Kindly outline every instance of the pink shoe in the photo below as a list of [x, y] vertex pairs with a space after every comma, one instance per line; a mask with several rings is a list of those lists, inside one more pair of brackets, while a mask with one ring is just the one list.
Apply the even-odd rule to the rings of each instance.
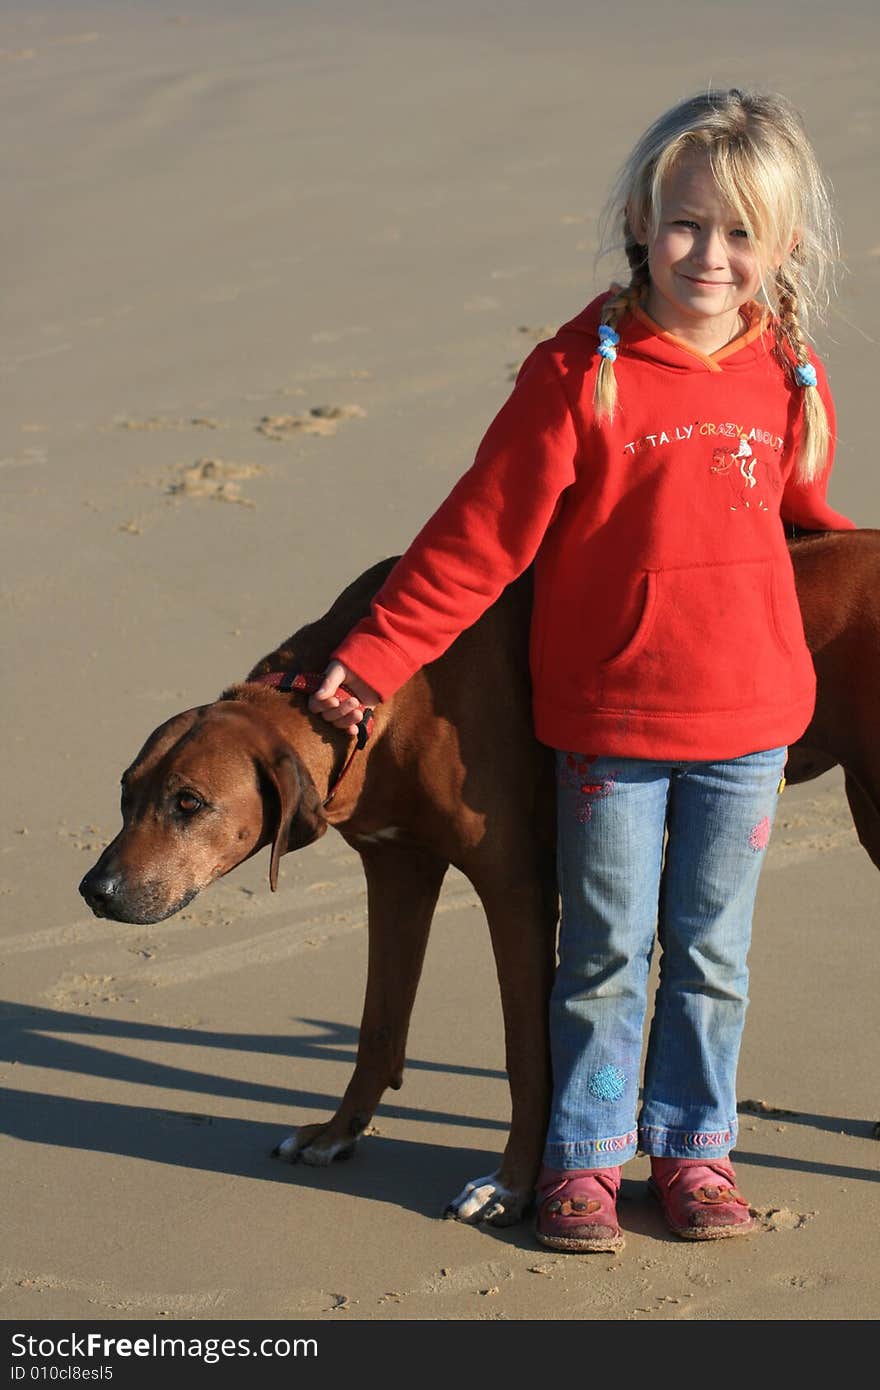
[[536, 1237], [542, 1244], [551, 1248], [583, 1253], [618, 1251], [624, 1246], [624, 1238], [617, 1222], [616, 1199], [621, 1179], [621, 1167], [562, 1171], [542, 1167], [537, 1182], [538, 1212], [536, 1222]]
[[756, 1226], [747, 1201], [737, 1190], [734, 1169], [727, 1159], [708, 1160], [652, 1157], [648, 1189], [660, 1203], [666, 1222], [672, 1231], [683, 1238], [694, 1240], [707, 1240], [752, 1234]]

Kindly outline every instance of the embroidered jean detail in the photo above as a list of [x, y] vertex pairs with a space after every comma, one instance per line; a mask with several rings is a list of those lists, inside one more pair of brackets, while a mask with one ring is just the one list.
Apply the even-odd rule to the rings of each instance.
[[593, 1141], [577, 1146], [597, 1154], [619, 1153], [635, 1145], [637, 1141], [637, 1130], [633, 1130], [625, 1134]]
[[588, 1089], [591, 1095], [600, 1100], [613, 1101], [619, 1099], [625, 1090], [626, 1082], [626, 1073], [617, 1067], [607, 1063], [594, 1073], [588, 1084]]
[[732, 1142], [732, 1132], [728, 1130], [713, 1132], [699, 1132], [689, 1133], [682, 1136], [682, 1142], [686, 1147], [699, 1149], [706, 1148], [717, 1148]]
[[764, 816], [752, 829], [749, 835], [749, 843], [752, 850], [757, 853], [765, 849], [770, 839], [771, 827], [769, 816]]
[[592, 817], [593, 805], [596, 800], [609, 796], [615, 786], [615, 774], [611, 774], [604, 779], [597, 781], [592, 780], [590, 775], [592, 764], [597, 761], [598, 755], [583, 755], [575, 753], [566, 753], [564, 765], [560, 765], [560, 784], [576, 792], [576, 817], [580, 824], [586, 824]]

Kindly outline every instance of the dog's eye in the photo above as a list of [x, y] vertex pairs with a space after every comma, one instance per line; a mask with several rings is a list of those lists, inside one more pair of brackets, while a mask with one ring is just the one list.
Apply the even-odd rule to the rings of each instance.
[[178, 794], [176, 798], [176, 809], [185, 815], [192, 815], [201, 809], [203, 805], [201, 798], [193, 792], [189, 791], [183, 791]]

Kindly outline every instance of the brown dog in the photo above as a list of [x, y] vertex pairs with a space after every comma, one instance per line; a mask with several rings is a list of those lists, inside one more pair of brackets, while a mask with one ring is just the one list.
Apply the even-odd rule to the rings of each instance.
[[[271, 887], [275, 887], [280, 855], [314, 841], [332, 824], [361, 855], [368, 886], [369, 966], [356, 1066], [338, 1111], [328, 1122], [303, 1126], [279, 1144], [279, 1157], [323, 1165], [351, 1151], [387, 1088], [402, 1085], [407, 1032], [432, 916], [447, 866], [454, 863], [473, 883], [487, 914], [501, 992], [513, 1118], [499, 1170], [467, 1184], [448, 1210], [463, 1221], [505, 1224], [517, 1220], [531, 1197], [542, 1150], [550, 1093], [546, 1006], [553, 971], [556, 915], [552, 757], [532, 736], [527, 663], [531, 578], [524, 575], [441, 659], [419, 673], [375, 712], [375, 731], [338, 781], [351, 753], [351, 740], [307, 710], [306, 697], [258, 683], [269, 672], [322, 672], [336, 643], [365, 611], [393, 561], [372, 568], [346, 590], [324, 617], [300, 630], [215, 703], [177, 715], [153, 733], [123, 778], [123, 828], [79, 887], [96, 914], [130, 922], [156, 922], [178, 911], [203, 888], [269, 843]], [[794, 541], [792, 553], [805, 623], [820, 682], [815, 719], [788, 762], [790, 781], [805, 780], [840, 762], [845, 767], [847, 793], [862, 843], [880, 868], [880, 752], [876, 744], [880, 696], [880, 532], [854, 532]], [[478, 695], [491, 688], [491, 703]]]

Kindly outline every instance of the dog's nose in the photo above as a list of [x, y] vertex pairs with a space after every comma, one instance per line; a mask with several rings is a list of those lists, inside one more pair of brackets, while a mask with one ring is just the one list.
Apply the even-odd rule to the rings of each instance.
[[85, 875], [79, 886], [79, 891], [95, 914], [101, 916], [107, 916], [120, 889], [120, 878], [118, 874], [103, 872], [94, 869]]

